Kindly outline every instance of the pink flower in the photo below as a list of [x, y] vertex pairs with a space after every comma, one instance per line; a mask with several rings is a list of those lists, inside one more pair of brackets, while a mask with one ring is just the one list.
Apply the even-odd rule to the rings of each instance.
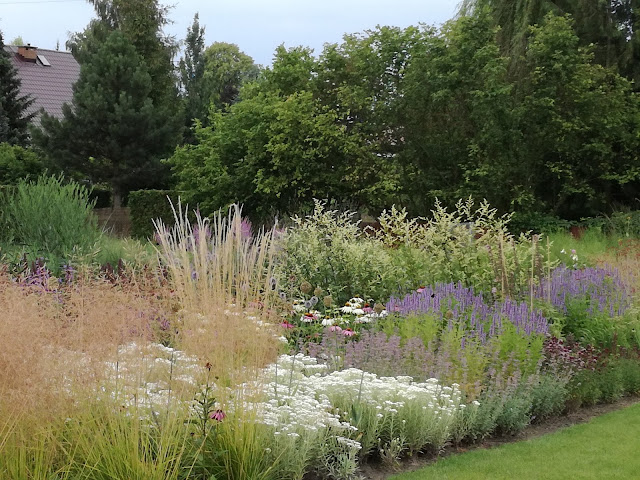
[[426, 289], [426, 287], [424, 286], [422, 286], [417, 289], [417, 293], [423, 293]]
[[279, 325], [282, 326], [280, 327], [287, 329], [291, 329], [295, 328], [295, 326], [291, 324], [286, 321], [285, 321]]
[[208, 415], [212, 418], [211, 419], [221, 422], [226, 416], [226, 415], [222, 410], [218, 409]]
[[342, 331], [342, 334], [345, 336], [349, 336], [347, 337], [353, 336], [356, 334], [351, 328], [347, 328]]
[[338, 333], [342, 332], [342, 328], [334, 325], [329, 327], [329, 331], [334, 332], [338, 332]]

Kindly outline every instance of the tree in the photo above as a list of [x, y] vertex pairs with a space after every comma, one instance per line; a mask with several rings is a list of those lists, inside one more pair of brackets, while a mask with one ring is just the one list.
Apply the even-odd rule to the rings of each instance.
[[571, 15], [574, 20], [574, 28], [581, 46], [592, 48], [595, 61], [608, 68], [613, 68], [629, 79], [637, 82], [640, 78], [640, 14], [640, 0], [462, 0], [460, 11], [461, 15], [477, 15], [485, 8], [489, 8], [494, 19], [495, 25], [501, 27], [497, 37], [503, 53], [511, 59], [511, 71], [517, 73], [523, 65], [525, 53], [531, 26], [543, 24], [546, 14], [551, 13], [558, 15]]
[[175, 145], [180, 121], [166, 105], [154, 103], [153, 96], [155, 85], [144, 61], [122, 32], [115, 31], [107, 36], [105, 43], [87, 58], [81, 68], [80, 78], [74, 87], [73, 105], [63, 107], [64, 117], [61, 121], [45, 114], [42, 121], [42, 130], [35, 139], [51, 158], [67, 171], [77, 171], [95, 183], [103, 182], [109, 184], [113, 192], [114, 206], [119, 206], [122, 195], [131, 189], [157, 186], [162, 168], [159, 159]]
[[34, 101], [28, 96], [20, 95], [20, 88], [21, 82], [13, 65], [9, 55], [4, 49], [2, 34], [0, 31], [0, 142], [5, 142], [16, 145], [26, 145], [29, 141], [28, 127], [35, 113], [28, 114], [27, 111]]
[[208, 113], [209, 106], [203, 80], [205, 70], [204, 45], [204, 35], [205, 31], [204, 27], [200, 27], [198, 14], [196, 12], [192, 25], [189, 27], [185, 41], [185, 52], [184, 56], [180, 61], [179, 69], [183, 100], [184, 100], [185, 124], [188, 133], [186, 139], [189, 144], [195, 141], [191, 128], [195, 119], [204, 121]]
[[19, 36], [15, 38], [10, 42], [10, 45], [17, 46], [21, 46], [26, 45], [26, 44], [21, 36]]
[[[240, 90], [238, 100], [227, 108], [213, 115], [213, 126], [196, 128], [197, 145], [178, 148], [171, 160], [180, 190], [187, 192], [189, 203], [196, 203], [207, 213], [233, 202], [242, 202], [248, 214], [263, 218], [274, 211], [291, 212], [313, 205], [313, 198], [331, 198], [348, 202], [354, 207], [371, 206], [376, 209], [390, 205], [390, 197], [395, 193], [397, 178], [393, 162], [377, 153], [378, 143], [370, 141], [365, 128], [351, 128], [345, 120], [348, 111], [336, 107], [333, 95], [323, 94], [321, 87], [325, 77], [320, 78], [323, 65], [314, 59], [309, 49], [278, 47], [273, 66], [266, 70], [257, 82], [245, 84]], [[339, 74], [343, 79], [345, 71], [340, 70]]]
[[46, 168], [43, 162], [33, 150], [21, 147], [17, 145], [10, 145], [7, 143], [0, 143], [0, 185], [14, 185], [25, 179], [31, 180], [36, 178], [45, 172]]
[[246, 82], [257, 79], [260, 69], [254, 62], [252, 58], [241, 51], [237, 45], [223, 42], [215, 42], [204, 51], [204, 80], [209, 102], [217, 109], [224, 109], [233, 104], [236, 100], [241, 87]]
[[501, 55], [496, 39], [496, 32], [491, 16], [486, 11], [480, 15], [462, 18], [445, 24], [440, 32], [431, 32], [406, 69], [402, 90], [402, 102], [399, 107], [404, 144], [398, 155], [398, 161], [402, 168], [404, 203], [414, 214], [427, 214], [436, 197], [451, 206], [460, 198], [472, 195], [487, 199], [501, 210], [510, 210], [531, 202], [530, 174], [515, 155], [518, 151], [520, 135], [512, 94], [513, 88], [507, 76], [507, 59]]
[[178, 49], [175, 39], [163, 33], [163, 28], [169, 23], [168, 14], [169, 8], [161, 5], [158, 0], [88, 0], [93, 6], [98, 18], [91, 21], [85, 30], [72, 36], [67, 43], [67, 47], [81, 64], [91, 57], [95, 51], [99, 49], [111, 32], [119, 31], [134, 48], [137, 53], [144, 61], [154, 86], [151, 96], [155, 103], [165, 103], [174, 107], [179, 103], [175, 101], [177, 95], [176, 82], [172, 60]]
[[549, 210], [565, 218], [577, 218], [606, 210], [613, 199], [620, 199], [618, 194], [625, 186], [638, 179], [640, 174], [640, 136], [640, 99], [632, 91], [632, 85], [628, 80], [594, 62], [594, 54], [588, 49], [581, 48], [570, 18], [548, 15], [540, 26], [532, 28], [525, 61], [528, 74], [519, 84], [517, 94], [522, 100], [521, 130], [525, 139], [524, 160], [538, 171], [536, 195]]

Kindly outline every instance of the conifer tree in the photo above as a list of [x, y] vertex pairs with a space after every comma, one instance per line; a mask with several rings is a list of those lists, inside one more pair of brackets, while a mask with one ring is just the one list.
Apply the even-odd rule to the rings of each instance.
[[32, 104], [34, 100], [29, 97], [20, 94], [20, 87], [21, 83], [16, 71], [11, 62], [10, 54], [4, 50], [4, 44], [2, 34], [0, 31], [0, 143], [5, 142], [11, 144], [24, 145], [29, 142], [28, 126], [35, 113], [28, 114], [27, 110]]
[[61, 168], [69, 173], [76, 172], [95, 183], [107, 183], [112, 188], [114, 208], [119, 206], [122, 196], [132, 189], [157, 187], [163, 168], [160, 159], [176, 145], [181, 118], [174, 115], [171, 108], [163, 103], [155, 103], [152, 96], [155, 86], [146, 64], [125, 36], [120, 31], [112, 31], [99, 48], [88, 56], [82, 66], [79, 79], [75, 86], [72, 106], [64, 105], [62, 121], [46, 115], [42, 119], [42, 131], [36, 134], [35, 140]]

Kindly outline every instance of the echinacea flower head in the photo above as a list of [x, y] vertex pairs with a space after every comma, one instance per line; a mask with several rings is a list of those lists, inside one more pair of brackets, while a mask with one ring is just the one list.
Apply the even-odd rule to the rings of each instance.
[[223, 410], [218, 409], [210, 413], [210, 418], [219, 422], [221, 422], [226, 416], [226, 415]]
[[347, 302], [344, 307], [343, 307], [339, 310], [343, 313], [347, 314], [351, 313], [356, 309], [348, 302]]
[[317, 317], [317, 316], [310, 312], [306, 312], [302, 317], [301, 315], [300, 321], [306, 323], [311, 323], [318, 318]]
[[291, 329], [295, 328], [294, 325], [293, 325], [286, 321], [285, 321], [280, 324], [281, 327], [287, 329]]
[[347, 328], [342, 331], [342, 333], [343, 335], [349, 337], [353, 336], [356, 334], [351, 328]]
[[339, 333], [342, 332], [342, 328], [338, 326], [333, 325], [329, 327], [329, 331], [331, 332], [335, 332]]

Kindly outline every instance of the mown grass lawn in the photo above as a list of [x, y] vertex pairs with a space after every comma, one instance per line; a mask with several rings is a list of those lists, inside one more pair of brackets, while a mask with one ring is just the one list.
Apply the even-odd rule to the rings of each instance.
[[479, 450], [446, 458], [429, 467], [410, 473], [393, 476], [390, 480], [501, 479], [525, 480], [530, 479], [640, 479], [640, 403], [630, 407], [598, 417], [587, 423], [567, 428], [555, 433], [527, 441], [507, 445], [487, 450]]

